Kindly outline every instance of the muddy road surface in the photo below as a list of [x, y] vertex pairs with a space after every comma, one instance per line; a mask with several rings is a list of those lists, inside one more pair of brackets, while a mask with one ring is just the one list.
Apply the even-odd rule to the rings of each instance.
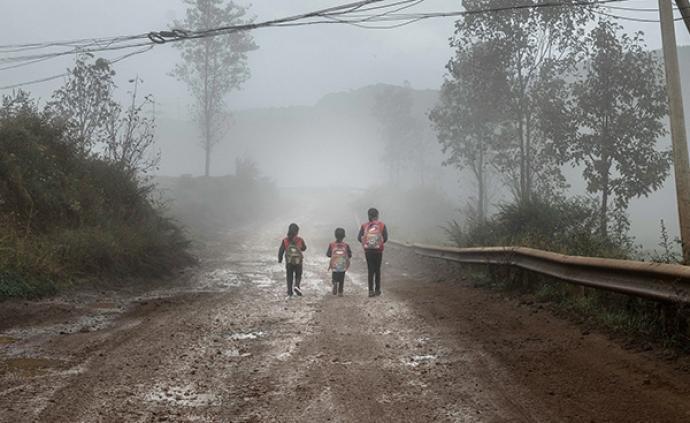
[[[678, 361], [663, 361], [658, 354], [629, 351], [604, 336], [588, 332], [543, 310], [475, 287], [458, 272], [443, 271], [444, 263], [423, 261], [392, 245], [386, 252], [382, 297], [368, 298], [364, 260], [356, 244], [353, 268], [346, 280], [344, 298], [332, 296], [325, 252], [332, 225], [315, 226], [301, 231], [308, 245], [302, 297], [287, 300], [283, 268], [276, 260], [277, 247], [288, 222], [273, 222], [230, 232], [205, 252], [202, 264], [164, 285], [83, 291], [40, 302], [11, 302], [0, 305], [0, 422], [504, 422], [690, 422], [690, 375]], [[354, 244], [352, 215], [348, 240]]]

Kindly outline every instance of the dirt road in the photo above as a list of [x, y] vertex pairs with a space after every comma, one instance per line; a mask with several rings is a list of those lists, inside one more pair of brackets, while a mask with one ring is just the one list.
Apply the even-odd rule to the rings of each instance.
[[367, 298], [363, 258], [359, 254], [345, 283], [345, 298], [332, 297], [324, 254], [327, 240], [316, 238], [316, 233], [330, 233], [330, 226], [316, 227], [304, 234], [309, 247], [303, 284], [304, 298], [286, 300], [282, 269], [275, 257], [282, 226], [270, 225], [231, 233], [216, 245], [210, 245], [201, 267], [180, 276], [171, 286], [95, 290], [35, 303], [12, 302], [0, 304], [0, 421], [5, 422], [274, 422], [495, 422], [500, 421], [671, 422], [690, 421], [690, 374], [676, 362], [662, 360], [654, 353], [630, 352], [601, 335], [591, 334], [540, 309], [476, 288], [460, 274], [444, 271], [445, 263], [425, 263], [403, 250], [390, 247], [385, 255], [383, 297]]

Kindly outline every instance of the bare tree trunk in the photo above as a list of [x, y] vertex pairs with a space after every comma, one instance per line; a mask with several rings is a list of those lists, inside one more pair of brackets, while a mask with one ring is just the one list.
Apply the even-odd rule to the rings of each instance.
[[599, 230], [602, 237], [607, 238], [608, 234], [608, 221], [607, 217], [608, 213], [609, 189], [609, 171], [608, 167], [604, 170], [602, 186], [602, 198], [601, 200], [599, 222], [600, 226]]
[[528, 202], [530, 201], [532, 192], [532, 176], [531, 169], [532, 171], [531, 148], [531, 120], [528, 110], [525, 117], [525, 188], [524, 199]]
[[522, 202], [525, 200], [526, 190], [527, 189], [525, 175], [526, 177], [525, 166], [526, 168], [525, 155], [525, 144], [524, 123], [522, 113], [520, 110], [518, 114], [519, 120], [519, 141], [520, 145], [519, 152], [520, 167], [519, 174], [520, 181], [519, 190], [519, 196], [518, 200]]
[[478, 182], [478, 205], [477, 209], [479, 221], [483, 223], [486, 217], [486, 204], [485, 181], [484, 154], [483, 148], [480, 148], [479, 155], [478, 172], [477, 176]]

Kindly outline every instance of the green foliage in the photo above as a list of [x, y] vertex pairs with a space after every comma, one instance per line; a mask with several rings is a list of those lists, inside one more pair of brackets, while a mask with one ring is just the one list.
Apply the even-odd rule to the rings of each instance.
[[[500, 74], [504, 75], [504, 84], [491, 84], [484, 97], [495, 98], [507, 97], [505, 103], [507, 107], [501, 131], [494, 135], [494, 142], [500, 141], [502, 154], [495, 159], [502, 174], [512, 183], [515, 197], [527, 201], [534, 191], [553, 194], [565, 186], [555, 155], [549, 147], [550, 141], [549, 136], [541, 130], [540, 120], [548, 118], [549, 102], [553, 97], [543, 94], [556, 91], [562, 83], [562, 77], [575, 65], [584, 29], [593, 16], [588, 7], [570, 7], [576, 0], [560, 1], [565, 7], [528, 7], [518, 8], [507, 13], [481, 13], [465, 15], [456, 25], [456, 30], [451, 45], [460, 49], [470, 46], [491, 46]], [[542, 0], [464, 0], [463, 5], [467, 11], [515, 5], [526, 6], [533, 4], [540, 4]], [[480, 93], [481, 86], [494, 79], [495, 72], [473, 89]], [[472, 105], [479, 112], [484, 98]]]
[[12, 98], [4, 98], [0, 121], [0, 221], [3, 231], [0, 241], [0, 274], [4, 275], [0, 288], [0, 298], [11, 296], [31, 297], [52, 292], [60, 284], [83, 276], [112, 275], [158, 275], [191, 263], [192, 259], [186, 251], [187, 242], [178, 228], [162, 217], [150, 199], [151, 186], [142, 184], [137, 175], [123, 169], [119, 164], [90, 154], [82, 142], [72, 142], [70, 129], [48, 112], [41, 113], [25, 94], [20, 94]]
[[115, 72], [107, 60], [101, 58], [91, 61], [93, 57], [91, 54], [78, 55], [74, 66], [69, 72], [65, 85], [56, 91], [47, 106], [47, 110], [64, 128], [64, 138], [77, 145], [85, 152], [90, 151], [98, 143], [103, 142], [109, 137], [108, 124], [114, 117], [119, 115], [121, 108], [117, 102], [112, 99], [116, 87], [113, 78]]
[[451, 165], [460, 169], [469, 168], [476, 179], [478, 188], [476, 206], [478, 216], [482, 219], [486, 216], [487, 202], [487, 167], [494, 168], [498, 167], [497, 156], [501, 150], [503, 142], [500, 136], [501, 128], [506, 117], [508, 99], [508, 85], [505, 73], [497, 59], [497, 47], [489, 42], [470, 45], [457, 44], [456, 56], [447, 66], [449, 74], [442, 86], [438, 105], [432, 110], [429, 116], [437, 133], [437, 137], [447, 158], [443, 165]]
[[30, 278], [23, 274], [11, 271], [0, 271], [0, 299], [20, 297], [31, 299], [53, 294], [55, 293], [57, 289], [55, 284], [50, 280], [35, 276]]
[[611, 210], [625, 210], [631, 198], [645, 196], [660, 188], [669, 174], [671, 158], [670, 152], [656, 150], [657, 140], [666, 133], [662, 120], [667, 113], [667, 100], [660, 61], [650, 52], [646, 51], [641, 32], [632, 35], [620, 34], [622, 26], [604, 20], [585, 38], [584, 43], [586, 66], [581, 77], [572, 84], [572, 103], [561, 117], [561, 122], [571, 120], [570, 131], [559, 131], [559, 136], [553, 136], [562, 161], [571, 161], [584, 167], [583, 175], [587, 182], [587, 190], [591, 193], [596, 193], [600, 196], [599, 217], [599, 230], [605, 237], [612, 219]]
[[660, 240], [658, 246], [660, 247], [660, 251], [654, 250], [650, 257], [651, 261], [662, 263], [668, 263], [677, 264], [682, 263], [682, 254], [681, 250], [682, 244], [679, 238], [671, 239], [668, 233], [667, 229], [663, 220], [660, 221]]
[[548, 200], [538, 197], [534, 197], [527, 201], [517, 202], [500, 205], [498, 212], [487, 221], [468, 221], [464, 228], [455, 221], [445, 227], [449, 238], [462, 247], [487, 246], [523, 246], [574, 255], [624, 258], [632, 252], [630, 240], [624, 237], [619, 240], [603, 238], [598, 234], [594, 210], [595, 206], [591, 200], [585, 198], [559, 199]]

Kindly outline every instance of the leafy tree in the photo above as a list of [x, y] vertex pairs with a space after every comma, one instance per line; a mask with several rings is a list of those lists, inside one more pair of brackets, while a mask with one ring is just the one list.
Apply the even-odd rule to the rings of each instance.
[[113, 79], [115, 72], [107, 60], [100, 58], [92, 61], [94, 55], [88, 54], [82, 54], [77, 57], [75, 65], [68, 73], [68, 77], [64, 85], [52, 94], [51, 100], [47, 105], [47, 111], [65, 125], [64, 137], [81, 148], [85, 152], [90, 151], [94, 145], [104, 141], [108, 136], [108, 122], [116, 115], [120, 113], [120, 107], [113, 99], [113, 94], [116, 87]]
[[130, 80], [134, 87], [130, 94], [130, 105], [125, 109], [113, 98], [116, 87], [114, 80], [115, 73], [109, 61], [101, 58], [94, 60], [92, 55], [82, 55], [77, 58], [74, 68], [70, 70], [68, 78], [64, 85], [55, 92], [46, 107], [46, 113], [64, 127], [63, 140], [78, 147], [85, 154], [96, 154], [117, 165], [131, 176], [144, 174], [156, 168], [159, 161], [159, 154], [150, 152], [154, 145], [155, 117], [146, 116], [147, 108], [154, 103], [151, 95], [146, 96], [143, 101], [139, 101], [138, 92], [140, 77]]
[[602, 235], [607, 236], [612, 204], [615, 212], [625, 211], [631, 198], [645, 196], [661, 187], [669, 172], [671, 157], [670, 152], [656, 150], [657, 139], [666, 132], [662, 119], [667, 113], [667, 104], [661, 64], [651, 52], [646, 51], [642, 33], [618, 35], [623, 27], [610, 21], [602, 21], [587, 37], [584, 44], [587, 54], [582, 77], [572, 84], [572, 108], [570, 112], [576, 129], [558, 145], [562, 158], [583, 166], [588, 191], [599, 195], [599, 230]]
[[[205, 152], [205, 175], [209, 176], [212, 149], [220, 140], [224, 133], [227, 123], [224, 98], [231, 91], [240, 87], [250, 76], [247, 60], [247, 53], [258, 48], [249, 32], [241, 31], [218, 36], [193, 39], [175, 45], [181, 50], [182, 62], [175, 67], [172, 75], [186, 83], [195, 100], [194, 112], [202, 134], [202, 146]], [[185, 19], [180, 22], [175, 22], [175, 26], [197, 30], [206, 30], [226, 26], [251, 23], [251, 19], [247, 17], [247, 8], [236, 4], [232, 1], [218, 0], [185, 0], [187, 7]]]
[[382, 160], [385, 164], [389, 173], [390, 181], [395, 184], [401, 183], [404, 176], [413, 177], [418, 185], [424, 186], [431, 171], [428, 158], [432, 139], [429, 126], [426, 121], [415, 109], [414, 93], [409, 82], [405, 81], [403, 86], [384, 86], [375, 96], [372, 114], [378, 121], [382, 139], [384, 143], [384, 155]]
[[383, 161], [388, 169], [391, 182], [396, 184], [400, 183], [403, 170], [410, 160], [412, 146], [418, 138], [419, 131], [412, 112], [414, 102], [409, 84], [406, 80], [404, 87], [392, 86], [386, 86], [376, 95], [372, 113], [378, 121], [385, 148]]
[[444, 164], [455, 166], [460, 169], [469, 168], [476, 180], [477, 186], [476, 204], [474, 208], [477, 218], [481, 221], [485, 220], [487, 209], [487, 166], [496, 165], [496, 157], [501, 147], [496, 140], [507, 111], [508, 89], [506, 76], [496, 59], [495, 45], [488, 43], [478, 43], [472, 45], [456, 44], [456, 57], [447, 64], [448, 74], [441, 89], [439, 104], [431, 112], [429, 116], [433, 124], [444, 153], [448, 155]]
[[[516, 178], [516, 197], [521, 200], [528, 200], [534, 191], [546, 192], [557, 189], [562, 180], [555, 158], [548, 147], [548, 141], [539, 129], [540, 111], [545, 108], [539, 104], [541, 87], [556, 84], [559, 77], [573, 67], [586, 23], [592, 18], [591, 10], [576, 0], [560, 0], [564, 7], [527, 7], [491, 13], [467, 14], [457, 23], [453, 43], [457, 45], [470, 45], [480, 43], [491, 43], [499, 47], [497, 55], [505, 72], [508, 86], [508, 114], [506, 120], [508, 135], [504, 140], [511, 140], [502, 151], [502, 168], [505, 173]], [[526, 6], [553, 3], [549, 0], [463, 0], [463, 5], [467, 11], [490, 8], [501, 8], [507, 5]]]

